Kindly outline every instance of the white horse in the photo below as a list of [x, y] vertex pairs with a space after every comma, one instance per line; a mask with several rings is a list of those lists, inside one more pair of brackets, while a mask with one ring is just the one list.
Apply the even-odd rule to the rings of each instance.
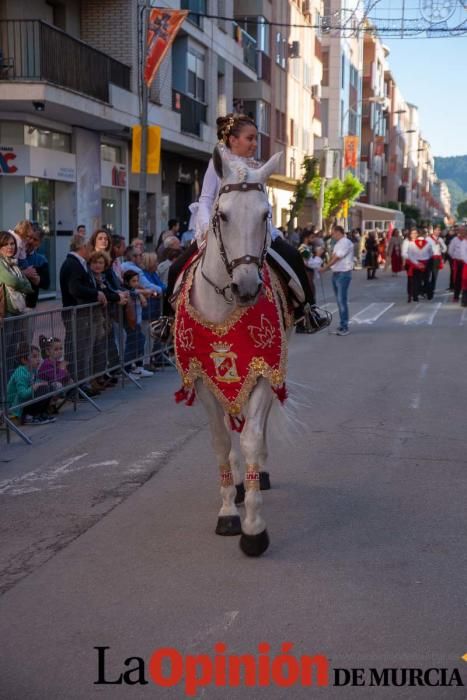
[[[276, 154], [260, 168], [252, 169], [225, 156], [216, 148], [213, 155], [216, 170], [222, 181], [203, 255], [194, 273], [190, 299], [191, 305], [209, 322], [221, 324], [234, 313], [236, 308], [252, 306], [257, 302], [262, 288], [262, 269], [267, 248], [270, 242], [268, 225], [269, 207], [265, 184], [269, 176], [276, 171], [281, 154]], [[225, 411], [220, 402], [200, 378], [195, 381], [195, 393], [206, 409], [210, 425], [213, 446], [221, 474], [221, 489], [222, 505], [219, 512], [216, 533], [222, 535], [241, 535], [240, 546], [245, 555], [259, 556], [268, 548], [269, 541], [265, 522], [261, 514], [262, 499], [259, 486], [259, 474], [267, 459], [266, 432], [268, 417], [274, 397], [270, 384], [264, 377], [259, 377], [243, 410], [245, 421], [240, 437], [240, 448], [246, 464], [245, 487], [244, 492]], [[241, 524], [236, 502], [240, 500], [236, 494], [244, 494], [245, 516]]]

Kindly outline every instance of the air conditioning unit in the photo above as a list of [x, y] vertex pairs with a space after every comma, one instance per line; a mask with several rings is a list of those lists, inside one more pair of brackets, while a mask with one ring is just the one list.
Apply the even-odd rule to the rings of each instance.
[[313, 84], [311, 87], [311, 91], [312, 97], [316, 99], [320, 99], [321, 97], [321, 84]]
[[293, 41], [292, 43], [288, 45], [288, 58], [290, 59], [299, 58], [300, 56], [300, 42], [298, 41]]

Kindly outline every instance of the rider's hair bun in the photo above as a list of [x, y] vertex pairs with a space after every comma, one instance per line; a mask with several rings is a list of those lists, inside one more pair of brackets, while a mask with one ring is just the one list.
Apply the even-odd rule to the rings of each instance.
[[219, 141], [223, 141], [228, 147], [229, 143], [229, 137], [234, 136], [238, 138], [242, 129], [246, 126], [252, 126], [256, 127], [254, 120], [249, 116], [245, 114], [230, 113], [220, 117], [216, 120], [217, 130], [217, 136]]

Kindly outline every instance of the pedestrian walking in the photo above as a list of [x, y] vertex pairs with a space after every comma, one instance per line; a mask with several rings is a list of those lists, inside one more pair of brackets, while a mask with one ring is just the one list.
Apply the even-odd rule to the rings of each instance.
[[461, 244], [465, 237], [465, 228], [459, 228], [456, 235], [449, 244], [448, 250], [448, 254], [452, 262], [453, 280], [453, 288], [454, 292], [453, 301], [457, 302], [459, 300], [462, 287], [462, 276], [464, 263], [461, 256]]
[[424, 232], [419, 232], [413, 228], [410, 235], [411, 240], [407, 248], [407, 268], [408, 276], [412, 278], [412, 286], [408, 288], [409, 294], [408, 302], [412, 300], [418, 302], [420, 295], [425, 295], [428, 299], [432, 299], [433, 295], [429, 284], [429, 280], [432, 263], [433, 249], [430, 242], [426, 237]]
[[338, 329], [332, 333], [341, 336], [345, 336], [349, 334], [348, 324], [349, 322], [348, 299], [348, 291], [352, 277], [353, 261], [353, 244], [346, 236], [343, 227], [334, 225], [331, 235], [335, 243], [331, 257], [328, 263], [321, 268], [323, 272], [329, 269], [333, 272], [332, 280], [333, 288], [336, 298], [339, 313], [340, 321]]
[[429, 236], [429, 240], [433, 249], [432, 265], [430, 267], [428, 283], [431, 295], [432, 298], [436, 289], [437, 279], [439, 271], [443, 268], [443, 255], [447, 252], [447, 248], [441, 236], [441, 229], [439, 226], [435, 226], [432, 233]]
[[376, 233], [372, 231], [369, 233], [365, 243], [366, 256], [365, 259], [365, 265], [367, 269], [367, 280], [376, 279], [375, 273], [378, 268], [378, 242], [376, 237]]
[[392, 232], [388, 245], [386, 261], [386, 269], [391, 265], [392, 274], [396, 275], [403, 270], [402, 251], [402, 237], [398, 229], [396, 227]]

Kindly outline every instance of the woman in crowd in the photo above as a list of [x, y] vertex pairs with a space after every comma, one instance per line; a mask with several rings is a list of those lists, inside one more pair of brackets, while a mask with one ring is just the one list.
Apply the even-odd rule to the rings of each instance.
[[[12, 233], [5, 231], [0, 231], [0, 317], [19, 317], [27, 311], [26, 304], [26, 295], [32, 293], [32, 287], [29, 281], [22, 273], [16, 262], [17, 246], [16, 240]], [[18, 321], [14, 323], [7, 323], [4, 330], [7, 377], [14, 368], [16, 351], [20, 342], [25, 342], [27, 338], [27, 330], [23, 322]]]
[[399, 229], [395, 228], [392, 233], [388, 246], [386, 264], [386, 269], [391, 265], [392, 274], [396, 275], [403, 270], [402, 253], [402, 243], [403, 241]]
[[111, 265], [110, 257], [106, 252], [96, 250], [89, 255], [88, 264], [91, 277], [97, 289], [103, 292], [107, 300], [107, 306], [100, 305], [92, 309], [91, 330], [92, 360], [91, 373], [101, 375], [95, 380], [96, 386], [91, 387], [101, 389], [110, 383], [117, 383], [118, 379], [105, 373], [108, 368], [116, 368], [119, 363], [119, 355], [114, 341], [110, 304], [124, 304], [127, 296], [122, 292], [118, 292], [110, 288], [105, 277], [105, 272]]

